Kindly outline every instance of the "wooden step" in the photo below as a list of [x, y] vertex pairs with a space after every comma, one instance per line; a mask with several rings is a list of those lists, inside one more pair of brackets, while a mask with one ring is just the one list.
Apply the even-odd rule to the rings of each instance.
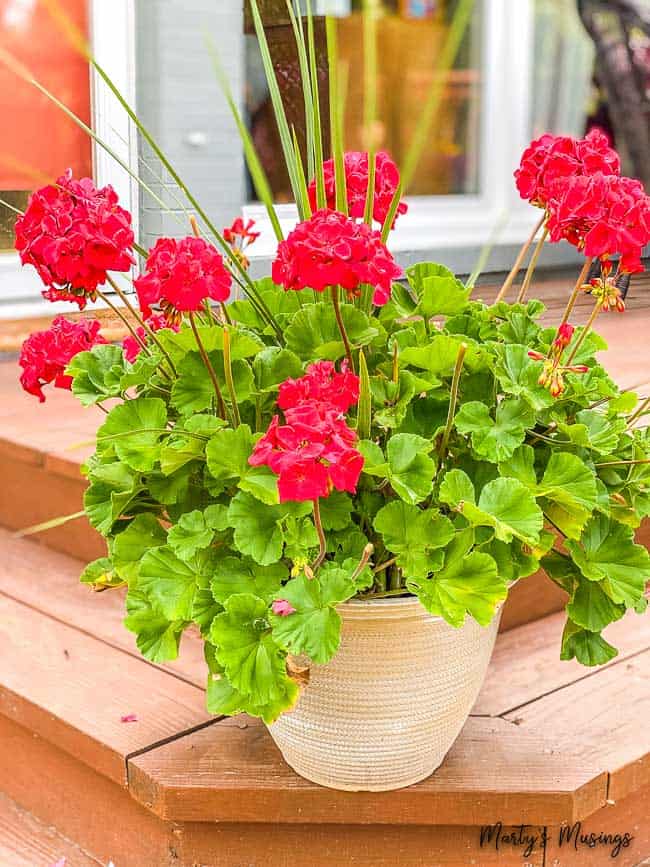
[[55, 867], [58, 863], [62, 867], [98, 867], [100, 861], [84, 851], [78, 846], [59, 834], [55, 829], [42, 823], [27, 811], [20, 807], [0, 792], [0, 864], [4, 867]]
[[[121, 624], [119, 593], [95, 594], [76, 582], [77, 561], [6, 533], [0, 535], [0, 635], [5, 651], [0, 658], [0, 790], [35, 817], [103, 862], [136, 867], [163, 864], [286, 865], [287, 851], [300, 851], [306, 865], [387, 864], [522, 864], [521, 853], [497, 853], [479, 848], [480, 826], [493, 823], [542, 825], [555, 830], [564, 822], [582, 821], [585, 827], [623, 829], [623, 820], [637, 828], [635, 847], [616, 863], [636, 864], [650, 854], [650, 737], [647, 726], [650, 667], [650, 630], [644, 617], [630, 616], [607, 632], [622, 652], [604, 669], [590, 670], [557, 659], [563, 618], [559, 613], [500, 635], [484, 688], [469, 721], [439, 771], [425, 782], [395, 793], [339, 793], [306, 782], [286, 767], [263, 725], [251, 719], [210, 719], [203, 707], [204, 666], [197, 637], [184, 637], [180, 663], [161, 668], [141, 659]], [[552, 863], [574, 864], [563, 850]], [[525, 863], [543, 864], [543, 854]], [[132, 713], [137, 722], [121, 722]]]

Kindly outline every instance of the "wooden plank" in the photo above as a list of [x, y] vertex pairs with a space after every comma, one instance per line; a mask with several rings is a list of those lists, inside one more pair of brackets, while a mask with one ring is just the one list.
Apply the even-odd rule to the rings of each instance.
[[[124, 628], [124, 594], [121, 589], [96, 593], [78, 581], [83, 566], [81, 562], [26, 539], [19, 539], [0, 527], [0, 592], [37, 610], [143, 660], [135, 642], [135, 636]], [[161, 667], [192, 684], [204, 690], [206, 674], [202, 640], [190, 630], [182, 637], [180, 658]], [[34, 580], [34, 575], [47, 575], [47, 593], [43, 592], [42, 585]]]
[[97, 867], [100, 862], [86, 853], [78, 846], [58, 834], [55, 829], [44, 825], [27, 811], [19, 807], [5, 795], [0, 792], [0, 863], [5, 867], [50, 867], [63, 859], [66, 867]]
[[[549, 841], [546, 848], [546, 864], [555, 867], [605, 867], [614, 863], [619, 867], [641, 867], [650, 863], [650, 859], [642, 860], [650, 856], [650, 788], [646, 787], [621, 801], [607, 805], [575, 828], [569, 826], [560, 837], [560, 828], [549, 828]], [[580, 842], [580, 837], [592, 834], [600, 841], [593, 846]], [[606, 840], [606, 835], [618, 835], [623, 838], [617, 853], [618, 839]]]
[[536, 850], [530, 858], [522, 859], [520, 852], [503, 848], [498, 852], [480, 847], [480, 828], [458, 826], [410, 826], [406, 829], [395, 825], [338, 825], [324, 824], [325, 815], [317, 825], [226, 825], [205, 823], [179, 826], [178, 842], [179, 865], [209, 865], [213, 867], [330, 867], [470, 867], [543, 867], [543, 852]]
[[[85, 485], [85, 481], [47, 472], [44, 466], [35, 466], [0, 454], [0, 477], [2, 481], [0, 492], [0, 525], [13, 530], [20, 530], [56, 518], [76, 513], [83, 508], [82, 498]], [[107, 545], [100, 535], [91, 527], [85, 518], [80, 518], [32, 537], [52, 548], [78, 558], [87, 562], [105, 554]]]
[[[0, 640], [4, 649], [0, 660], [0, 713], [47, 739], [114, 781], [126, 784], [126, 758], [131, 754], [207, 722], [212, 718], [204, 710], [204, 692], [164, 672], [5, 597], [0, 597]], [[121, 717], [136, 714], [137, 722], [122, 722]], [[40, 576], [43, 592], [47, 592], [47, 574]]]
[[470, 719], [441, 767], [429, 780], [395, 793], [352, 793], [335, 791], [312, 784], [295, 774], [284, 762], [264, 726], [257, 721], [223, 721], [129, 760], [129, 782], [132, 795], [162, 818], [174, 821], [304, 823], [324, 821], [336, 824], [472, 825], [498, 821], [517, 823], [523, 815], [533, 823], [549, 823], [589, 814], [605, 803], [606, 776], [584, 761], [576, 762], [549, 749], [537, 733], [523, 732], [504, 720]]
[[[597, 669], [586, 668], [574, 660], [569, 662], [560, 660], [561, 637], [566, 619], [563, 611], [509, 631], [498, 638], [483, 688], [473, 709], [472, 714], [495, 716], [503, 715], [540, 697], [583, 679], [591, 680], [609, 666], [621, 664], [625, 659], [650, 648], [650, 618], [630, 612], [621, 620], [607, 627], [606, 636], [619, 650], [619, 656], [608, 665]], [[618, 669], [619, 677], [625, 681], [624, 667]]]
[[176, 836], [172, 827], [164, 824], [130, 797], [128, 791], [80, 762], [74, 757], [30, 731], [0, 715], [0, 758], [2, 770], [0, 777], [2, 790], [15, 802], [27, 809], [41, 822], [56, 829], [60, 834], [94, 855], [103, 866], [112, 861], [118, 867], [180, 867], [174, 848]]
[[555, 748], [590, 765], [595, 763], [610, 773], [608, 798], [616, 801], [643, 787], [650, 785], [650, 687], [650, 650], [639, 654], [530, 703], [505, 716], [524, 730], [548, 732], [553, 741]]

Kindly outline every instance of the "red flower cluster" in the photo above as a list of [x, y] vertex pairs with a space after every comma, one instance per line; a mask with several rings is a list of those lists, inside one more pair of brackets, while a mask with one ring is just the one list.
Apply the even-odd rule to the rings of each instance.
[[283, 411], [311, 401], [327, 405], [342, 413], [348, 412], [349, 408], [357, 403], [359, 398], [359, 377], [349, 371], [347, 361], [342, 362], [341, 371], [337, 372], [332, 361], [320, 361], [310, 365], [307, 374], [298, 379], [288, 379], [280, 385], [277, 404]]
[[316, 212], [309, 220], [299, 224], [279, 246], [272, 268], [273, 281], [288, 290], [300, 290], [308, 288], [323, 292], [326, 288], [340, 285], [351, 295], [359, 294], [361, 285], [367, 284], [375, 288], [373, 304], [384, 305], [390, 298], [392, 282], [403, 274], [380, 237], [380, 233], [372, 230], [365, 223], [358, 223], [336, 211], [324, 209]]
[[611, 148], [606, 135], [598, 129], [592, 129], [584, 139], [579, 140], [569, 137], [546, 134], [531, 143], [522, 156], [520, 166], [515, 173], [517, 188], [522, 198], [542, 207], [546, 207], [551, 193], [556, 187], [557, 182], [580, 176], [591, 176], [597, 173], [608, 175], [620, 175], [620, 160], [616, 151]]
[[563, 323], [558, 328], [556, 336], [553, 342], [553, 346], [560, 350], [566, 348], [572, 340], [575, 329], [575, 327], [568, 323]]
[[179, 241], [171, 238], [160, 238], [150, 252], [146, 264], [146, 273], [134, 281], [141, 309], [145, 317], [150, 317], [152, 305], [160, 305], [170, 321], [179, 321], [181, 313], [201, 310], [204, 300], [226, 301], [230, 294], [231, 276], [225, 267], [221, 256], [213, 246], [201, 238], [187, 237]]
[[89, 299], [94, 300], [97, 287], [106, 283], [107, 271], [128, 271], [134, 261], [132, 251], [134, 236], [131, 226], [131, 215], [118, 205], [118, 197], [110, 185], [98, 190], [89, 178], [74, 180], [69, 169], [54, 185], [45, 186], [31, 195], [25, 214], [16, 221], [16, 248], [23, 264], [33, 264], [46, 287], [51, 287], [42, 295], [49, 300], [68, 300], [76, 302], [81, 310]]
[[[340, 407], [349, 407], [358, 400], [358, 378], [346, 370], [337, 374], [332, 365], [322, 362], [310, 366], [305, 376], [298, 380], [290, 380], [280, 386], [281, 402], [286, 424], [280, 424], [277, 414], [272, 420], [267, 431], [256, 444], [248, 462], [253, 466], [267, 465], [278, 477], [278, 489], [280, 501], [306, 501], [328, 496], [333, 489], [354, 493], [363, 465], [363, 455], [353, 447], [357, 441], [356, 433], [348, 427]], [[333, 402], [333, 391], [339, 385], [343, 393]]]
[[[369, 163], [368, 152], [345, 152], [344, 164], [348, 210], [350, 217], [357, 218], [364, 218], [369, 179]], [[373, 211], [373, 219], [383, 226], [390, 209], [391, 204], [400, 180], [399, 168], [386, 152], [380, 152], [376, 154]], [[323, 165], [325, 188], [328, 209], [336, 208], [336, 185], [334, 160], [328, 160]], [[312, 210], [317, 209], [316, 183], [314, 179], [309, 185], [308, 192]], [[393, 223], [393, 227], [398, 216], [406, 213], [408, 209], [406, 202], [400, 202]]]
[[620, 270], [627, 273], [642, 272], [641, 252], [650, 239], [650, 198], [639, 181], [624, 177], [598, 173], [591, 176], [578, 176], [554, 185], [549, 201], [550, 216], [548, 222], [551, 240], [565, 239], [583, 251], [587, 257], [595, 257], [605, 260], [616, 254], [621, 254]]
[[[152, 314], [145, 320], [146, 324], [152, 332], [156, 332], [164, 328], [170, 328], [178, 333], [179, 327], [177, 324], [168, 322], [165, 314]], [[122, 344], [125, 357], [128, 362], [133, 363], [140, 353], [142, 349], [141, 345], [135, 337], [129, 335], [124, 339]], [[146, 343], [147, 339], [147, 331], [141, 326], [136, 329], [137, 336]]]
[[98, 333], [101, 326], [100, 322], [93, 320], [82, 320], [74, 322], [60, 316], [54, 319], [49, 329], [31, 334], [23, 343], [18, 364], [24, 369], [19, 381], [25, 391], [38, 397], [40, 402], [46, 401], [42, 389], [43, 384], [53, 383], [56, 388], [71, 389], [72, 378], [64, 374], [66, 366], [74, 356], [95, 346], [106, 342]]

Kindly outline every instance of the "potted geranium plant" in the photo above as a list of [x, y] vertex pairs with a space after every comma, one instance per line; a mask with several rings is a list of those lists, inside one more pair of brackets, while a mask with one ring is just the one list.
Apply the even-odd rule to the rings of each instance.
[[[140, 249], [112, 190], [66, 176], [33, 195], [15, 230], [22, 261], [36, 266], [50, 299], [68, 299], [82, 308], [111, 284], [126, 306], [116, 308], [132, 332], [123, 347], [104, 343], [95, 324], [55, 322], [50, 331], [29, 337], [21, 357], [23, 386], [41, 396], [44, 382], [71, 388], [82, 404], [105, 408], [95, 453], [86, 464], [85, 514], [107, 541], [108, 555], [85, 568], [82, 581], [101, 587], [126, 587], [126, 621], [144, 657], [159, 664], [176, 658], [184, 631], [199, 630], [205, 645], [208, 709], [215, 714], [246, 713], [262, 717], [290, 765], [312, 780], [343, 789], [391, 789], [422, 779], [438, 767], [464, 723], [483, 680], [509, 586], [542, 568], [569, 596], [561, 657], [597, 666], [617, 654], [600, 632], [631, 608], [643, 612], [650, 556], [632, 537], [649, 510], [650, 442], [642, 421], [649, 403], [619, 389], [596, 359], [605, 344], [592, 328], [601, 311], [624, 309], [619, 280], [641, 268], [640, 253], [650, 237], [650, 203], [639, 182], [621, 177], [618, 157], [598, 131], [581, 140], [544, 135], [527, 149], [516, 177], [520, 192], [543, 212], [494, 305], [483, 303], [444, 265], [421, 262], [402, 274], [385, 243], [403, 211], [397, 165], [384, 153], [344, 154], [335, 134], [333, 158], [323, 164], [317, 126], [309, 147], [317, 177], [305, 184], [296, 155], [288, 163], [302, 220], [285, 238], [274, 220], [279, 242], [270, 278], [251, 280], [244, 251], [256, 233], [240, 219], [220, 234], [200, 210], [185, 239], [160, 238], [139, 268], [136, 309], [109, 272], [130, 270]], [[543, 303], [526, 299], [537, 255], [546, 237], [566, 239], [585, 254], [585, 265], [558, 324], [542, 326]], [[585, 291], [594, 302], [587, 326], [574, 328], [570, 319], [577, 296]], [[507, 296], [538, 230], [542, 233], [515, 304]], [[245, 137], [249, 162], [262, 189], [259, 164]], [[302, 31], [297, 28], [298, 47], [307, 59]], [[233, 280], [245, 295], [232, 301]], [[252, 3], [264, 55], [264, 34]]]

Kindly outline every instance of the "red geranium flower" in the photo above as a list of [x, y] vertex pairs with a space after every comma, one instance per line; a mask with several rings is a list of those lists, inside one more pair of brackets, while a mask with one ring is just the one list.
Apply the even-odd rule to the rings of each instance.
[[[284, 409], [285, 424], [281, 424], [278, 415], [274, 416], [267, 431], [257, 442], [248, 462], [254, 466], [265, 465], [278, 475], [278, 490], [280, 501], [306, 501], [328, 496], [333, 489], [354, 493], [363, 465], [363, 455], [356, 449], [357, 435], [347, 424], [339, 407], [344, 404], [348, 409], [356, 391], [355, 403], [358, 399], [358, 386], [349, 379], [351, 375], [345, 370], [338, 374], [332, 369], [318, 367], [329, 363], [323, 362], [311, 366], [306, 376], [298, 380], [289, 380], [281, 385], [281, 405]], [[333, 402], [327, 401], [328, 393], [337, 377], [343, 377], [346, 397]]]
[[225, 267], [221, 256], [213, 246], [201, 238], [187, 237], [179, 241], [171, 238], [160, 238], [148, 255], [145, 274], [134, 281], [141, 309], [145, 317], [150, 317], [152, 305], [160, 305], [170, 321], [178, 321], [181, 313], [201, 310], [204, 300], [226, 301], [230, 295], [231, 276]]
[[66, 366], [74, 356], [95, 346], [106, 342], [98, 333], [101, 326], [100, 322], [93, 320], [82, 320], [74, 322], [60, 316], [54, 319], [49, 329], [31, 334], [24, 342], [21, 349], [19, 364], [23, 369], [20, 379], [23, 390], [38, 397], [40, 402], [46, 401], [42, 389], [43, 384], [53, 383], [56, 388], [71, 389], [72, 378], [64, 374]]
[[[344, 165], [346, 184], [346, 193], [349, 215], [354, 218], [364, 218], [369, 178], [369, 160], [368, 153], [351, 151], [344, 154]], [[399, 168], [386, 152], [378, 152], [375, 161], [375, 176], [373, 210], [373, 219], [383, 226], [390, 209], [391, 204], [400, 180]], [[330, 158], [323, 166], [327, 208], [336, 209], [336, 186], [334, 161]], [[313, 211], [317, 209], [316, 183], [313, 179], [308, 188], [309, 200]], [[409, 206], [404, 202], [399, 203], [393, 223], [393, 228], [398, 217], [407, 212]]]
[[298, 379], [288, 379], [279, 386], [278, 406], [284, 410], [292, 409], [303, 403], [313, 402], [326, 404], [344, 413], [353, 405], [357, 403], [359, 398], [359, 377], [348, 370], [347, 360], [342, 362], [341, 371], [337, 372], [332, 361], [320, 361], [310, 365], [305, 375]]
[[336, 211], [324, 209], [316, 212], [309, 220], [299, 224], [279, 246], [272, 268], [273, 281], [288, 290], [300, 290], [306, 288], [322, 291], [329, 287], [341, 286], [351, 295], [358, 294], [362, 285], [367, 284], [375, 288], [373, 303], [381, 306], [389, 300], [393, 281], [403, 274], [380, 237], [380, 233], [372, 230], [365, 223], [358, 223]]
[[608, 139], [602, 131], [594, 128], [584, 139], [579, 140], [566, 136], [556, 136], [546, 134], [533, 141], [523, 154], [519, 168], [515, 172], [516, 184], [522, 198], [542, 207], [546, 207], [553, 187], [559, 181], [581, 176], [589, 176], [599, 173], [606, 175], [620, 175], [620, 160], [617, 153], [609, 145]]
[[255, 224], [255, 220], [249, 219], [246, 223], [240, 216], [233, 221], [232, 226], [224, 228], [223, 233], [224, 238], [232, 247], [242, 250], [254, 243], [260, 236], [259, 232], [252, 231]]
[[[156, 332], [164, 328], [170, 328], [178, 333], [179, 327], [176, 323], [170, 323], [164, 314], [153, 314], [144, 321], [152, 332]], [[141, 345], [135, 337], [129, 335], [124, 339], [122, 344], [125, 357], [128, 362], [133, 363], [140, 353], [142, 349]], [[136, 330], [137, 336], [146, 343], [148, 335], [144, 327], [140, 326]]]
[[563, 349], [567, 347], [571, 341], [575, 330], [574, 326], [568, 323], [564, 323], [558, 327], [556, 336], [553, 342], [554, 346], [559, 349]]
[[579, 176], [555, 183], [552, 187], [548, 203], [550, 215], [548, 222], [551, 240], [556, 241], [565, 239], [584, 252], [586, 256], [600, 258], [603, 262], [620, 253], [620, 271], [627, 273], [642, 272], [641, 254], [646, 244], [650, 242], [650, 198], [639, 181], [628, 178], [598, 173], [592, 176]]
[[49, 300], [73, 300], [82, 310], [89, 299], [94, 300], [97, 288], [106, 282], [108, 271], [128, 271], [133, 263], [132, 247], [134, 240], [130, 214], [118, 205], [118, 197], [110, 185], [98, 190], [89, 178], [74, 180], [69, 169], [56, 183], [39, 189], [31, 195], [25, 214], [16, 221], [16, 246], [23, 264], [33, 264], [46, 287], [51, 287], [42, 295]]

